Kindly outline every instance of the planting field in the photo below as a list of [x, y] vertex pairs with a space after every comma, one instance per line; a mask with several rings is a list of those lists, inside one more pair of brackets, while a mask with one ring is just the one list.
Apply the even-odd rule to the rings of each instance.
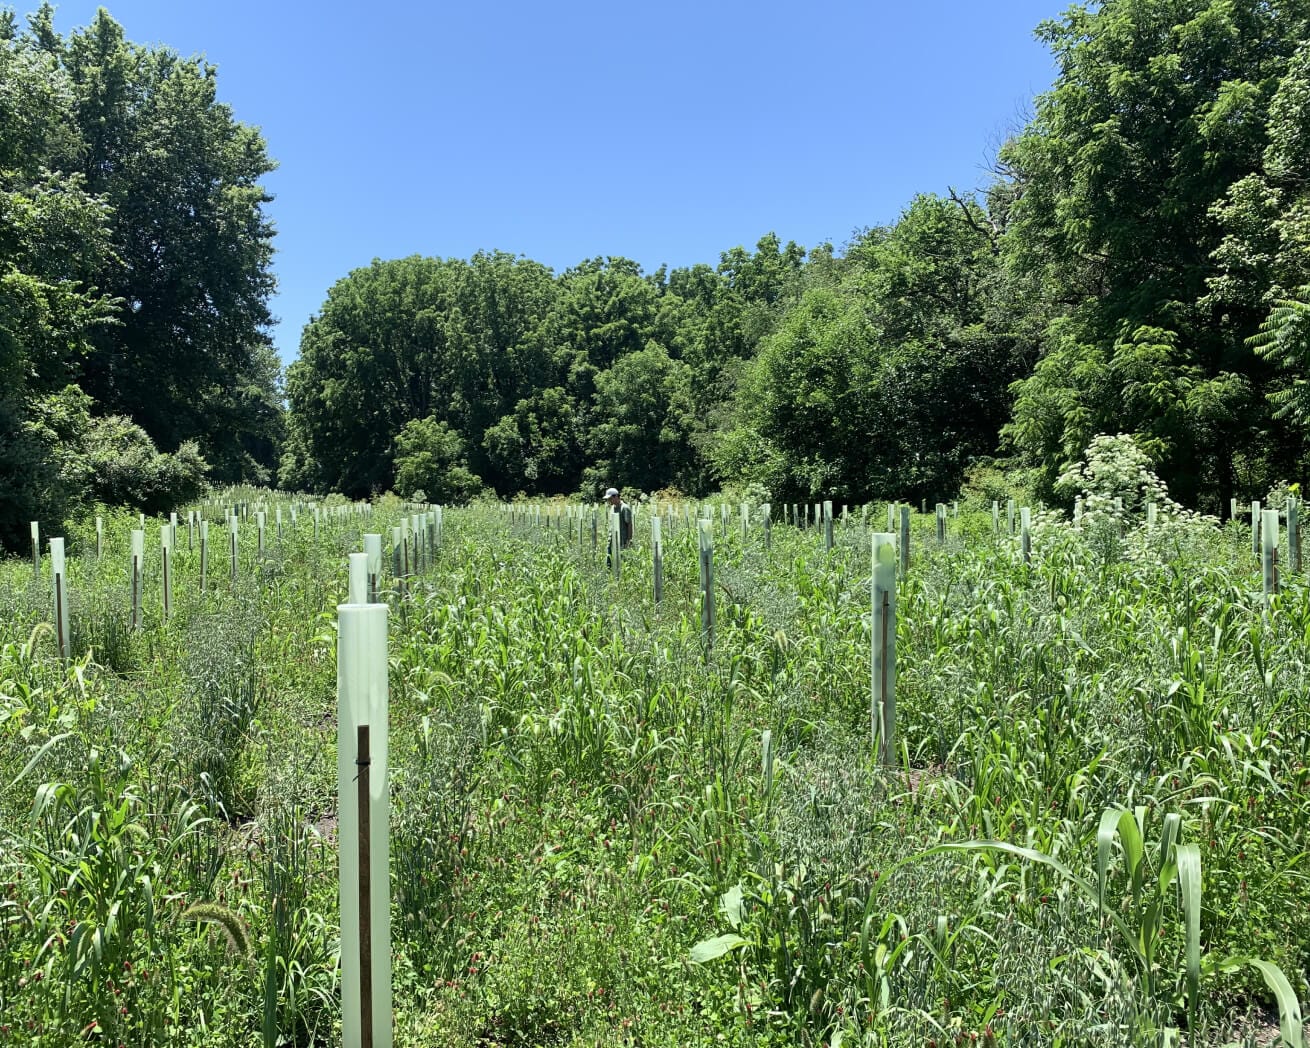
[[[964, 504], [939, 544], [933, 517], [913, 515], [910, 568], [898, 581], [895, 761], [881, 767], [871, 740], [870, 527], [885, 527], [882, 505], [837, 523], [830, 551], [820, 528], [742, 526], [713, 512], [716, 623], [712, 647], [702, 632], [697, 536], [678, 509], [664, 519], [663, 601], [654, 602], [648, 513], [640, 512], [617, 579], [576, 518], [482, 507], [446, 511], [442, 547], [400, 588], [389, 576], [391, 864], [394, 1027], [396, 1045], [1144, 1045], [1299, 1039], [1310, 942], [1310, 589], [1289, 571], [1267, 598], [1249, 527], [1163, 513], [1152, 524], [1089, 513], [1076, 525], [1037, 514], [1030, 565], [989, 506]], [[174, 556], [171, 616], [161, 616], [157, 521], [148, 529], [142, 629], [130, 628], [129, 516], [108, 518], [100, 561], [93, 528], [67, 535], [72, 658], [58, 658], [48, 560], [4, 562], [0, 592], [0, 1046], [339, 1044], [335, 609], [346, 592], [346, 558], [370, 531], [389, 535], [403, 508], [384, 499], [370, 514], [324, 513], [316, 540], [306, 507], [257, 553], [252, 524], [242, 522], [238, 577], [230, 578], [225, 529], [215, 514], [205, 592], [184, 523]]]

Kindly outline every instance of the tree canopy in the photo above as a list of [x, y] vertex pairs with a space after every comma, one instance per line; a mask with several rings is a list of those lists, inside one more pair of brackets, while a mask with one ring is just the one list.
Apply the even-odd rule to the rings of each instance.
[[[98, 493], [80, 470], [113, 427], [150, 447], [133, 459], [156, 480], [177, 468], [218, 480], [269, 480], [276, 464], [282, 424], [278, 365], [267, 334], [272, 230], [261, 209], [268, 200], [258, 180], [272, 168], [259, 133], [237, 121], [218, 97], [214, 67], [167, 50], [134, 45], [104, 9], [87, 28], [59, 37], [47, 3], [20, 29], [12, 13], [0, 18], [0, 540], [14, 541], [32, 519], [56, 521]], [[125, 501], [148, 502], [144, 475], [113, 489]], [[158, 449], [181, 457], [161, 466]]]
[[[1036, 30], [1059, 64], [1055, 82], [997, 154], [991, 181], [973, 192], [922, 192], [892, 221], [810, 249], [771, 233], [696, 266], [650, 271], [618, 255], [587, 259], [560, 273], [514, 253], [380, 260], [340, 277], [306, 326], [284, 386], [268, 337], [272, 231], [260, 179], [273, 168], [262, 138], [219, 101], [216, 70], [202, 61], [132, 44], [108, 14], [62, 39], [45, 5], [21, 29], [10, 15], [0, 25], [0, 539], [41, 514], [57, 516], [85, 501], [84, 463], [131, 425], [183, 473], [363, 496], [390, 490], [442, 498], [587, 493], [610, 485], [698, 494], [756, 484], [776, 499], [948, 499], [982, 466], [1050, 501], [1068, 497], [1057, 483], [1098, 433], [1129, 433], [1180, 501], [1214, 511], [1305, 471], [1310, 438], [1310, 0], [1107, 0], [1074, 7]], [[140, 502], [150, 485], [139, 477], [116, 488]], [[171, 475], [143, 452], [142, 473]]]

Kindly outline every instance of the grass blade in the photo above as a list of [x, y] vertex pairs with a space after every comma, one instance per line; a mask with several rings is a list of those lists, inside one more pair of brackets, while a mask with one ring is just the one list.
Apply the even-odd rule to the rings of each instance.
[[1252, 959], [1247, 962], [1261, 972], [1266, 984], [1273, 993], [1279, 1008], [1280, 1030], [1281, 1039], [1288, 1048], [1304, 1048], [1303, 1021], [1298, 1000], [1288, 979], [1278, 966], [1268, 961]]
[[1201, 961], [1200, 952], [1201, 864], [1199, 848], [1196, 844], [1178, 844], [1174, 848], [1185, 920], [1185, 930], [1187, 985], [1189, 1004], [1189, 1019], [1194, 1023], [1199, 1003]]

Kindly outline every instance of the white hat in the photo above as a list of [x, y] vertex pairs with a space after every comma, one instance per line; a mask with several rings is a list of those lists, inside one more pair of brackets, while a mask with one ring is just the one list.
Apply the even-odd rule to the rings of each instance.
[[619, 491], [615, 488], [611, 487], [606, 490], [604, 497], [606, 499], [620, 495]]

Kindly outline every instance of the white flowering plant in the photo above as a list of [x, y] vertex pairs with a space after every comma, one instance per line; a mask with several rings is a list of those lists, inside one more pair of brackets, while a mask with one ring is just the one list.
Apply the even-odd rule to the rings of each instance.
[[1068, 468], [1057, 481], [1057, 491], [1074, 496], [1080, 512], [1076, 513], [1073, 527], [1102, 562], [1124, 559], [1134, 562], [1160, 562], [1176, 559], [1199, 543], [1207, 548], [1217, 535], [1218, 519], [1189, 510], [1170, 498], [1166, 485], [1154, 471], [1152, 459], [1132, 435], [1096, 435], [1085, 451], [1083, 461]]

